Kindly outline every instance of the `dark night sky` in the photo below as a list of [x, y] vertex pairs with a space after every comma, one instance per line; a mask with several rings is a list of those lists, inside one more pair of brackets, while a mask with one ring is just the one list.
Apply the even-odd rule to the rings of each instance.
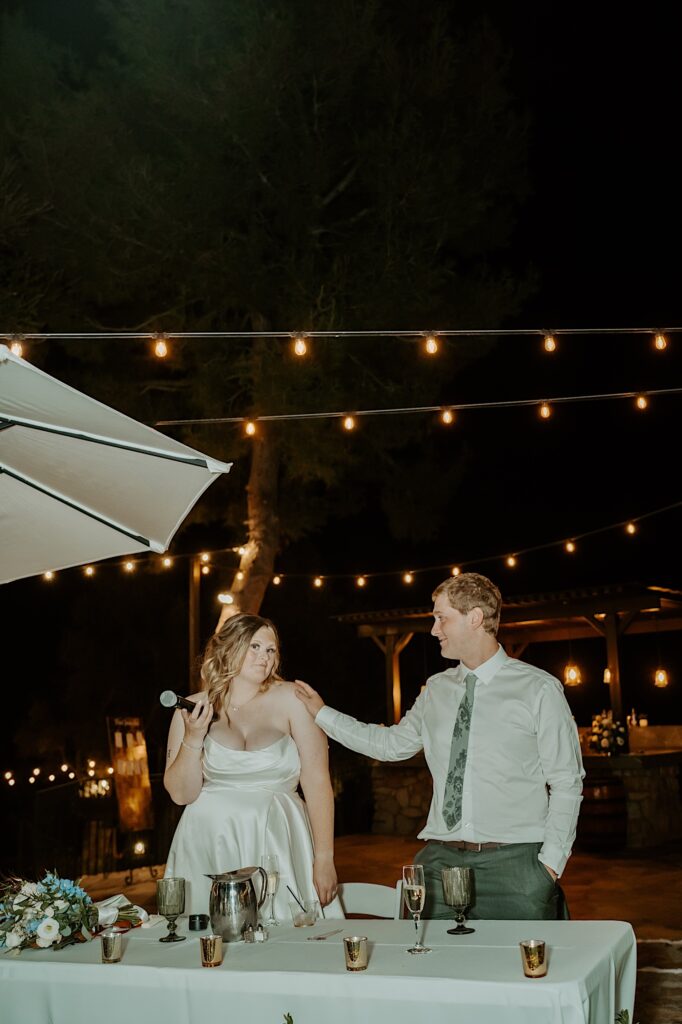
[[[512, 50], [511, 80], [519, 102], [531, 115], [531, 193], [514, 238], [513, 258], [520, 268], [532, 263], [539, 277], [538, 290], [511, 327], [668, 327], [680, 324], [678, 250], [681, 222], [678, 180], [672, 142], [678, 124], [676, 31], [671, 16], [638, 9], [637, 16], [578, 15], [575, 7], [499, 5], [482, 5]], [[626, 402], [565, 406], [545, 425], [531, 409], [470, 414], [449, 432], [433, 432], [444, 462], [463, 449], [468, 453], [468, 469], [446, 533], [416, 547], [386, 543], [384, 523], [366, 507], [353, 522], [332, 524], [325, 534], [292, 547], [282, 558], [283, 571], [311, 573], [395, 569], [482, 558], [607, 525], [679, 501], [679, 397], [660, 398], [644, 416]], [[78, 658], [80, 635], [99, 636], [101, 661], [84, 667], [96, 679], [143, 677], [151, 695], [173, 683], [182, 690], [186, 671], [183, 616], [184, 584], [152, 577], [132, 583], [110, 568], [94, 587], [67, 573], [52, 590], [36, 579], [5, 586], [0, 594], [5, 655], [15, 660], [17, 674], [9, 689], [55, 692], [65, 657]], [[328, 618], [351, 609], [424, 605], [443, 572], [417, 578], [410, 595], [394, 580], [372, 586], [362, 597], [345, 581], [314, 594], [304, 581], [268, 595], [263, 611], [282, 623], [288, 671], [316, 683], [331, 701], [368, 719], [383, 712], [383, 668], [379, 653]], [[674, 338], [665, 354], [655, 354], [647, 337], [565, 339], [554, 357], [541, 355], [537, 339], [509, 339], [460, 377], [453, 400], [529, 397], [680, 386], [682, 337]], [[613, 532], [587, 541], [574, 561], [557, 551], [527, 557], [514, 575], [496, 563], [472, 565], [491, 575], [507, 595], [630, 580], [682, 588], [679, 510], [649, 521], [633, 541]], [[627, 649], [626, 698], [649, 710], [654, 721], [679, 721], [680, 656], [674, 635]], [[429, 639], [417, 639], [405, 654], [406, 689], [413, 692], [438, 661]], [[664, 693], [640, 688], [641, 666], [657, 659], [656, 642], [675, 669], [674, 686]], [[172, 624], [163, 650], [150, 652], [145, 640], [161, 618]], [[195, 527], [184, 539], [187, 549], [222, 543], [220, 536]], [[557, 647], [527, 654], [557, 672], [568, 651]], [[147, 714], [150, 731], [161, 736], [166, 725], [146, 698], [132, 710]], [[603, 656], [594, 644], [584, 646], [595, 680]], [[204, 631], [211, 629], [214, 586], [205, 595]], [[603, 695], [594, 681], [586, 702], [597, 711]]]

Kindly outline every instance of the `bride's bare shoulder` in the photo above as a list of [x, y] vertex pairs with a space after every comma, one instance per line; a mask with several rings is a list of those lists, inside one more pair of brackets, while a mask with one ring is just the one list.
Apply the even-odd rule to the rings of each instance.
[[280, 680], [273, 683], [270, 688], [270, 692], [279, 700], [285, 702], [295, 698], [294, 687], [294, 683], [286, 680]]

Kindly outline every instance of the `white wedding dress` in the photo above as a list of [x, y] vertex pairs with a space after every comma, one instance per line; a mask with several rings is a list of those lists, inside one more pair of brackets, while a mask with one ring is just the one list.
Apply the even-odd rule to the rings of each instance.
[[[211, 880], [204, 876], [261, 864], [263, 854], [276, 854], [279, 861], [280, 879], [274, 903], [276, 920], [291, 925], [288, 885], [302, 900], [318, 898], [313, 885], [312, 873], [313, 851], [312, 837], [306, 806], [296, 792], [300, 774], [300, 761], [297, 747], [291, 736], [285, 735], [263, 749], [237, 750], [224, 747], [207, 734], [204, 740], [203, 763], [204, 782], [198, 798], [186, 807], [178, 824], [167, 859], [165, 875], [186, 878], [186, 913], [208, 913]], [[341, 918], [344, 912], [336, 898], [324, 911], [326, 918]], [[254, 877], [255, 892], [260, 896], [259, 877]], [[261, 911], [269, 909], [267, 901]]]

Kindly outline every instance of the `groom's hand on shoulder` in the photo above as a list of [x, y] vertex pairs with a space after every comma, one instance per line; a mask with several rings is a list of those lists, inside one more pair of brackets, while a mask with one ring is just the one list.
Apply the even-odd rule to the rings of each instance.
[[320, 696], [312, 687], [297, 678], [294, 682], [294, 691], [297, 697], [304, 705], [312, 717], [315, 718], [319, 711], [324, 706], [324, 702]]

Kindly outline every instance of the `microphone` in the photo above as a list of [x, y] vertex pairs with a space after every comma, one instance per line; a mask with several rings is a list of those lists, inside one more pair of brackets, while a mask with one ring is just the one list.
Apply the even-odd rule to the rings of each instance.
[[171, 690], [165, 690], [160, 695], [159, 699], [162, 706], [169, 709], [181, 708], [193, 712], [197, 704], [189, 700]]

